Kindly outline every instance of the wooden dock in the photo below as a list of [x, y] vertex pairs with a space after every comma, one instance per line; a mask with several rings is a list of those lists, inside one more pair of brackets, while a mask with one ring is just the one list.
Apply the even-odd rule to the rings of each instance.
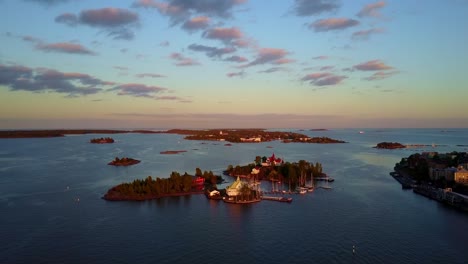
[[286, 202], [290, 203], [292, 202], [292, 198], [288, 197], [276, 196], [262, 196], [261, 198], [262, 200], [266, 200], [282, 202]]

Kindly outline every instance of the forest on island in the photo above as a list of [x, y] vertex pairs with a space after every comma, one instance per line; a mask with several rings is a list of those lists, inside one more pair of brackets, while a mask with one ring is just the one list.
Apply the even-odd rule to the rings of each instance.
[[[137, 179], [129, 183], [123, 183], [111, 188], [104, 196], [105, 199], [115, 200], [122, 199], [129, 199], [136, 198], [134, 199], [149, 197], [155, 198], [167, 195], [182, 193], [189, 193], [193, 191], [193, 182], [194, 176], [190, 175], [186, 172], [182, 175], [180, 173], [173, 171], [169, 178], [159, 178], [154, 179], [150, 176], [144, 179]], [[199, 176], [205, 178], [206, 183], [216, 184], [218, 180], [218, 176], [214, 175], [212, 171], [204, 171], [203, 174], [200, 168], [196, 168], [195, 176]]]
[[[326, 176], [323, 172], [322, 164], [318, 162], [314, 163], [303, 160], [296, 162], [283, 162], [275, 165], [263, 166], [260, 163], [266, 163], [267, 157], [263, 157], [257, 156], [254, 162], [244, 166], [236, 165], [238, 166], [229, 165], [225, 172], [227, 174], [233, 176], [238, 176], [254, 177], [258, 180], [265, 180], [278, 181], [288, 183], [290, 183], [295, 186], [302, 186], [306, 185], [306, 181], [310, 180], [313, 177], [321, 177]], [[259, 170], [258, 174], [254, 175], [250, 173], [255, 167]]]

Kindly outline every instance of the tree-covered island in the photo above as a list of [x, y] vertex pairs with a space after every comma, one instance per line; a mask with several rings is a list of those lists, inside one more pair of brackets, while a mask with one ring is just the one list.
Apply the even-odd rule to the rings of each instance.
[[400, 143], [396, 142], [380, 142], [373, 148], [386, 149], [397, 149], [406, 148], [406, 146]]
[[328, 177], [323, 171], [322, 164], [318, 162], [314, 163], [303, 160], [299, 160], [298, 162], [284, 162], [282, 159], [278, 158], [277, 159], [274, 154], [268, 158], [265, 156], [256, 156], [254, 162], [243, 166], [237, 165], [238, 166], [229, 165], [224, 172], [224, 174], [235, 177], [239, 176], [240, 177], [257, 180], [259, 181], [264, 180], [286, 184], [290, 190], [294, 190], [297, 187], [313, 187], [313, 180], [319, 178]]
[[140, 160], [138, 160], [131, 158], [125, 157], [121, 158], [115, 157], [116, 158], [112, 161], [108, 163], [108, 165], [119, 166], [128, 166], [140, 163]]
[[138, 179], [134, 180], [133, 182], [120, 184], [109, 189], [103, 197], [103, 199], [110, 201], [139, 201], [155, 199], [168, 196], [181, 196], [193, 194], [203, 194], [203, 188], [205, 184], [214, 185], [221, 182], [222, 180], [221, 176], [214, 175], [212, 171], [206, 171], [202, 172], [200, 168], [196, 168], [195, 175], [190, 175], [186, 172], [182, 175], [177, 172], [172, 172], [169, 178], [159, 178], [154, 179], [150, 176], [142, 180]]
[[97, 144], [106, 144], [113, 143], [115, 142], [113, 138], [107, 137], [103, 137], [99, 138], [94, 138], [90, 140], [90, 143]]
[[300, 143], [317, 143], [321, 144], [334, 143], [346, 143], [345, 141], [324, 137], [310, 137], [306, 135], [294, 132], [278, 131], [267, 131], [264, 129], [220, 129], [198, 130], [190, 130], [174, 129], [172, 130], [168, 130], [167, 133], [185, 135], [185, 139], [190, 140], [222, 141], [226, 141], [234, 143], [255, 143], [279, 140], [285, 143], [295, 142]]

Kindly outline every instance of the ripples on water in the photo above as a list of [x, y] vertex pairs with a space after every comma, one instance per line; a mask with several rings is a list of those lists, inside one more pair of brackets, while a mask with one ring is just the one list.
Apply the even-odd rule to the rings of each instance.
[[[371, 148], [380, 141], [397, 141], [408, 144], [439, 144], [445, 146], [434, 149], [443, 152], [466, 149], [455, 145], [468, 143], [466, 130], [444, 133], [437, 130], [398, 130], [370, 131], [360, 134], [353, 130], [333, 130], [320, 132], [304, 131], [311, 136], [326, 136], [345, 140], [351, 143], [330, 145], [266, 143], [258, 144], [234, 144], [230, 147], [210, 142], [186, 141], [177, 135], [138, 135], [130, 134], [112, 135], [117, 143], [106, 145], [96, 145], [87, 143], [94, 135], [87, 135], [48, 139], [0, 139], [0, 236], [4, 242], [0, 246], [0, 263], [260, 263], [466, 263], [467, 216], [409, 191], [404, 191], [388, 174], [396, 161], [417, 151], [433, 151], [431, 147], [418, 150], [380, 150]], [[175, 197], [143, 202], [107, 202], [100, 198], [111, 186], [147, 176], [166, 177], [173, 171], [193, 173], [196, 167], [220, 172], [230, 164], [234, 165], [252, 162], [256, 155], [269, 156], [272, 152], [289, 161], [305, 160], [322, 162], [325, 172], [336, 179], [331, 190], [318, 189], [304, 196], [293, 196], [293, 203], [287, 204], [268, 201], [244, 206], [231, 205], [208, 200], [203, 196]], [[105, 165], [116, 156], [127, 156], [143, 160], [140, 164], [125, 169]], [[178, 155], [159, 155], [164, 150], [188, 150]], [[265, 181], [261, 188], [272, 189]], [[356, 253], [351, 252], [354, 244]]]

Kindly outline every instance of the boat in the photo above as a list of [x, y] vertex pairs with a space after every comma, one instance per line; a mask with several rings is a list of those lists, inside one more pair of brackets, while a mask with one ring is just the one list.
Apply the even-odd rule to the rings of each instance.
[[298, 193], [301, 194], [306, 194], [308, 189], [304, 187], [300, 187], [298, 188], [297, 189]]
[[205, 194], [208, 199], [215, 200], [222, 200], [223, 198], [223, 197], [219, 191], [218, 190], [214, 190], [210, 191], [206, 190], [208, 191], [205, 191]]

